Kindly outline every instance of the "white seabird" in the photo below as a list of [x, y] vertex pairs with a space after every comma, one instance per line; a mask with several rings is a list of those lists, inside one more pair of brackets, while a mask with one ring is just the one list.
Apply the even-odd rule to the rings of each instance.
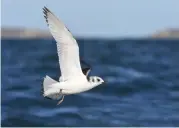
[[59, 100], [57, 104], [57, 105], [61, 103], [64, 99], [65, 94], [66, 95], [75, 94], [90, 90], [91, 89], [103, 83], [105, 81], [101, 78], [96, 76], [92, 76], [88, 77], [88, 74], [90, 70], [90, 68], [82, 69], [80, 64], [79, 49], [78, 45], [76, 41], [70, 32], [65, 26], [62, 21], [55, 16], [48, 8], [44, 7], [43, 10], [44, 16], [45, 18], [50, 31], [53, 37], [56, 41], [60, 67], [61, 75], [59, 79], [59, 82], [53, 79], [46, 75], [43, 82], [43, 96], [54, 100]]

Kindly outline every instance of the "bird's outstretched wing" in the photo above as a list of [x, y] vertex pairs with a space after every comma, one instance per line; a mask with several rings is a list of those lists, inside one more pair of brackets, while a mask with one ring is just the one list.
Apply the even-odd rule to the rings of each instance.
[[89, 73], [91, 70], [91, 66], [82, 59], [80, 59], [80, 61], [81, 63], [86, 65], [87, 67], [86, 68], [82, 68], [82, 71], [85, 76], [88, 77]]
[[82, 70], [83, 74], [87, 77], [89, 73], [91, 70], [90, 68], [82, 68]]
[[69, 79], [74, 76], [79, 75], [83, 75], [81, 68], [79, 56], [79, 49], [78, 45], [76, 41], [73, 37], [71, 33], [69, 31], [65, 26], [62, 21], [55, 16], [48, 8], [44, 7], [43, 10], [44, 16], [45, 18], [51, 33], [57, 43], [57, 48], [59, 60], [60, 67], [61, 73], [61, 80], [64, 81]]

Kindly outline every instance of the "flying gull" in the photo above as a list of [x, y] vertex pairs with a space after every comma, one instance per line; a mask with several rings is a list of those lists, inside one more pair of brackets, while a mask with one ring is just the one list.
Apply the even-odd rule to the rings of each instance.
[[[58, 82], [47, 75], [46, 75], [43, 82], [43, 88], [42, 86], [43, 96], [45, 97], [54, 100], [59, 100], [57, 104], [58, 105], [64, 100], [64, 96], [72, 94], [75, 94], [87, 91], [105, 82], [104, 81], [103, 79], [97, 76], [88, 76], [91, 69], [90, 67], [82, 69], [81, 67], [79, 53], [79, 48], [77, 43], [75, 39], [67, 28], [60, 19], [57, 18], [48, 8], [44, 7], [43, 10], [44, 16], [46, 20], [49, 29], [54, 39], [56, 40], [57, 50], [58, 55], [61, 74], [61, 75]], [[83, 63], [85, 63], [84, 60]]]

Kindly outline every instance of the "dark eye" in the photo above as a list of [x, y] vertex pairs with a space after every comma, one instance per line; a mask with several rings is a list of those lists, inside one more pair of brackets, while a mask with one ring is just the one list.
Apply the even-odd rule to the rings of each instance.
[[97, 79], [97, 82], [100, 82], [100, 79]]
[[94, 82], [94, 79], [92, 79], [92, 82]]

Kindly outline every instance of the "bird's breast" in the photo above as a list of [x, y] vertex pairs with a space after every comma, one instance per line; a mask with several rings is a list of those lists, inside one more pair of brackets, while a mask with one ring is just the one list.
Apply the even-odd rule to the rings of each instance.
[[66, 89], [62, 89], [62, 93], [65, 95], [74, 94], [79, 93], [90, 90], [92, 88], [86, 84], [87, 85], [83, 84], [85, 85], [78, 85], [74, 86], [76, 85], [72, 86], [70, 86], [72, 87], [67, 89], [66, 87]]

